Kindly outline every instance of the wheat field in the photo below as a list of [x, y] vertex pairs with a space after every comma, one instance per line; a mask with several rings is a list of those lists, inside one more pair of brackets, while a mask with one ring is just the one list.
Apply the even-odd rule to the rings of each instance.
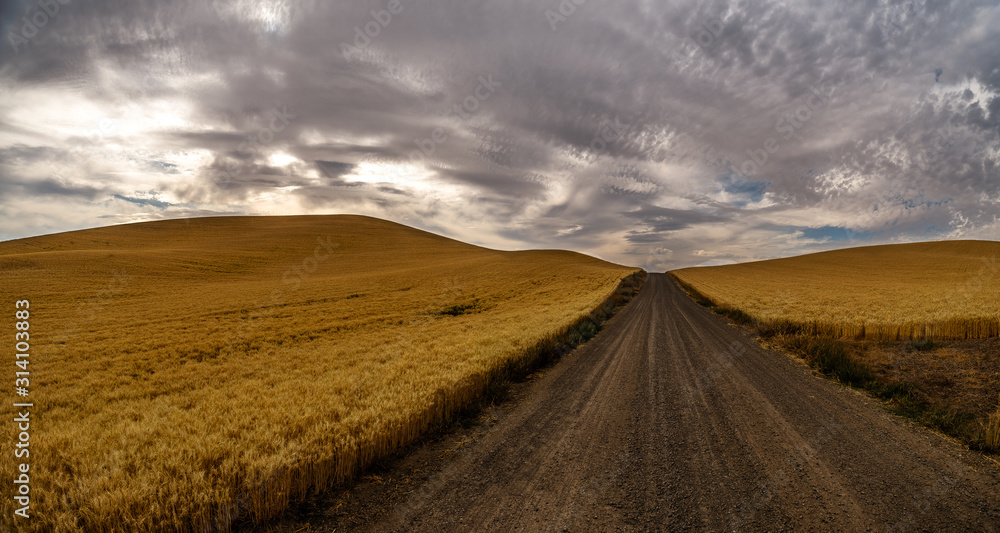
[[945, 339], [982, 338], [1000, 336], [1000, 243], [989, 241], [943, 241], [853, 248], [780, 259], [731, 265], [680, 269], [670, 273], [717, 305], [741, 310], [763, 324], [788, 321], [812, 333], [837, 337], [900, 340], [920, 338]]
[[[0, 243], [0, 292], [12, 311], [14, 300], [30, 299], [32, 432], [31, 455], [31, 506], [33, 531], [226, 531], [238, 520], [266, 521], [294, 500], [344, 480], [454, 415], [541, 341], [559, 333], [600, 304], [633, 269], [564, 251], [499, 252], [462, 243], [400, 225], [368, 217], [367, 216], [225, 217], [153, 222], [85, 230]], [[0, 469], [14, 473], [17, 464], [9, 448], [0, 452]], [[11, 523], [14, 501], [0, 498], [4, 522]], [[17, 442], [13, 424], [8, 424], [6, 443]], [[7, 401], [3, 416], [16, 416]]]

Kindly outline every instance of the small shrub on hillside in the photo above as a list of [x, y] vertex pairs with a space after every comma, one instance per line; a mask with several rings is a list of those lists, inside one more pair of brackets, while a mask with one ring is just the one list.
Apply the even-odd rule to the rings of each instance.
[[475, 311], [478, 306], [478, 302], [473, 302], [473, 303], [453, 305], [443, 309], [438, 314], [440, 315], [457, 316]]

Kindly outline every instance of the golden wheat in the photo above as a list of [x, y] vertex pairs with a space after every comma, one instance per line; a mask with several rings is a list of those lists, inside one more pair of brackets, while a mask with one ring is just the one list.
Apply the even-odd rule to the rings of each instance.
[[[236, 519], [268, 520], [293, 500], [343, 480], [453, 415], [540, 341], [558, 333], [602, 302], [632, 269], [566, 251], [500, 252], [472, 246], [367, 216], [207, 218], [117, 226], [0, 243], [1, 301], [31, 300], [31, 398], [39, 408], [32, 414], [31, 475], [32, 518], [15, 525], [32, 531], [226, 531]], [[14, 473], [15, 460], [9, 450], [0, 455], [0, 470]], [[13, 500], [0, 499], [4, 523], [12, 521]], [[16, 441], [12, 423], [4, 444]], [[8, 401], [3, 416], [15, 416]]]
[[764, 324], [789, 321], [806, 328], [807, 332], [844, 338], [904, 339], [921, 338], [956, 339], [1000, 336], [1000, 274], [1000, 243], [988, 241], [944, 241], [854, 248], [789, 258], [732, 265], [681, 269], [671, 273], [718, 305], [740, 309]]

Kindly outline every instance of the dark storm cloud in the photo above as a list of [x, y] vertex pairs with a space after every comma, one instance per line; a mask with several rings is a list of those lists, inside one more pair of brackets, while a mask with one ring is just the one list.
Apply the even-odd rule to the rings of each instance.
[[330, 161], [316, 160], [315, 162], [317, 167], [327, 179], [327, 183], [331, 185], [354, 186], [362, 185], [359, 183], [350, 184], [342, 179], [344, 175], [349, 173], [357, 166], [352, 164], [339, 162]]
[[470, 186], [473, 188], [511, 198], [535, 196], [544, 190], [544, 186], [539, 182], [519, 176], [501, 173], [474, 171], [458, 170], [438, 168], [436, 173], [446, 180]]
[[648, 244], [668, 241], [670, 233], [690, 227], [695, 224], [721, 223], [725, 218], [712, 214], [696, 211], [672, 209], [653, 205], [643, 205], [637, 210], [624, 213], [627, 217], [639, 221], [639, 229], [628, 230], [625, 237], [629, 242], [637, 244]]
[[651, 205], [645, 205], [636, 210], [624, 213], [628, 217], [637, 219], [647, 226], [651, 231], [660, 232], [674, 231], [688, 227], [693, 224], [723, 222], [723, 217], [696, 211], [673, 209]]
[[[760, 0], [689, 2], [587, 2], [556, 18], [561, 2], [517, 0], [511, 2], [403, 0], [394, 14], [390, 2], [166, 1], [71, 2], [24, 44], [11, 45], [28, 5], [4, 4], [0, 76], [22, 99], [0, 105], [0, 162], [9, 180], [33, 194], [76, 196], [93, 201], [133, 193], [104, 183], [120, 160], [142, 159], [141, 172], [171, 173], [156, 183], [165, 203], [185, 203], [220, 212], [237, 203], [254, 212], [253, 199], [272, 194], [292, 199], [303, 209], [358, 211], [443, 230], [478, 227], [480, 241], [517, 246], [567, 246], [655, 269], [712, 260], [783, 255], [833, 242], [829, 228], [891, 240], [990, 234], [1000, 208], [1000, 7], [988, 1], [808, 2], [785, 4]], [[89, 136], [33, 121], [24, 108], [61, 105], [54, 97], [69, 93], [142, 134]], [[96, 153], [71, 182], [55, 181], [37, 167], [67, 149], [67, 143]], [[95, 152], [109, 144], [127, 147], [141, 142], [164, 153], [110, 158]], [[386, 172], [380, 183], [345, 180], [350, 173]], [[270, 158], [280, 152], [298, 160], [279, 167]], [[182, 121], [154, 119], [172, 110], [185, 113]], [[202, 153], [195, 169], [184, 164]]]
[[166, 136], [165, 141], [191, 146], [198, 146], [224, 153], [230, 150], [235, 153], [237, 148], [245, 139], [245, 135], [233, 132], [219, 132], [221, 131], [207, 132], [180, 131], [182, 132], [173, 132]]
[[11, 165], [25, 165], [41, 161], [55, 159], [63, 156], [63, 150], [52, 147], [42, 146], [30, 146], [22, 144], [18, 144], [4, 148], [0, 148], [0, 164]]
[[97, 198], [105, 191], [99, 188], [87, 185], [78, 185], [70, 184], [53, 179], [44, 179], [42, 180], [16, 184], [25, 193], [45, 197], [59, 196], [68, 197], [77, 197], [92, 200]]

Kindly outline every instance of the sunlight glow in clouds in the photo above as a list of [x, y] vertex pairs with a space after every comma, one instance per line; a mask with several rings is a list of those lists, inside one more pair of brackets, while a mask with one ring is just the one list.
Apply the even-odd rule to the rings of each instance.
[[[1000, 5], [983, 0], [907, 3], [905, 16], [892, 2], [630, 2], [581, 4], [554, 32], [540, 4], [528, 0], [448, 3], [412, 0], [349, 58], [342, 51], [372, 19], [373, 4], [349, 2], [230, 0], [202, 4], [165, 0], [152, 3], [73, 3], [16, 54], [7, 46], [0, 57], [0, 239], [130, 221], [218, 214], [359, 213], [386, 218], [480, 244], [508, 248], [568, 248], [655, 270], [783, 256], [845, 246], [949, 238], [998, 238], [1000, 200]], [[0, 3], [0, 21], [23, 17], [20, 2]], [[483, 75], [500, 83], [486, 100], [474, 96]], [[814, 88], [822, 88], [829, 101], [801, 112]], [[475, 112], [453, 112], [471, 97]], [[420, 161], [412, 159], [418, 145], [427, 149]], [[782, 130], [800, 112], [789, 136]]]

